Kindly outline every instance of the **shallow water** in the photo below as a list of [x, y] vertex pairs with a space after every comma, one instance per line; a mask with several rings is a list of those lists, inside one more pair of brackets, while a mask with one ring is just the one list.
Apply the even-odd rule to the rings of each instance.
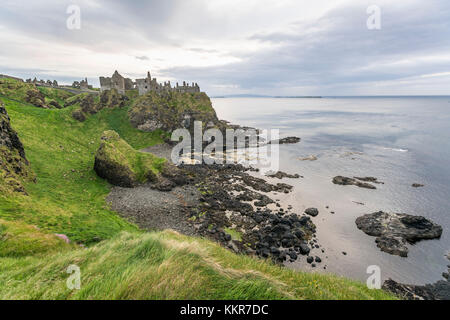
[[[417, 284], [429, 283], [440, 280], [449, 263], [445, 256], [450, 250], [450, 238], [449, 233], [450, 220], [450, 97], [413, 97], [385, 98], [273, 99], [263, 98], [212, 99], [219, 118], [235, 123], [264, 129], [279, 128], [281, 137], [294, 135], [303, 138], [300, 144], [280, 146], [280, 169], [289, 173], [299, 173], [304, 179], [286, 179], [282, 181], [296, 186], [292, 194], [277, 196], [283, 203], [293, 205], [293, 211], [300, 213], [309, 207], [317, 207], [321, 213], [313, 219], [318, 228], [317, 236], [326, 253], [316, 248], [311, 254], [320, 256], [323, 261], [315, 270], [319, 272], [330, 272], [365, 281], [368, 276], [366, 272], [368, 265], [380, 266], [383, 279], [392, 278], [398, 281]], [[356, 228], [355, 220], [358, 216], [380, 210], [405, 213], [424, 216], [443, 226], [444, 231], [441, 240], [422, 241], [410, 247], [408, 259], [381, 252], [376, 246], [374, 239]], [[354, 186], [340, 186], [332, 184], [332, 178], [337, 175], [352, 176], [374, 176], [386, 184], [377, 186], [377, 190], [360, 189]], [[294, 268], [305, 269], [312, 268], [302, 260], [289, 265]], [[298, 160], [311, 155], [317, 156], [317, 161], [304, 161]], [[411, 188], [412, 183], [425, 184], [424, 188]]]

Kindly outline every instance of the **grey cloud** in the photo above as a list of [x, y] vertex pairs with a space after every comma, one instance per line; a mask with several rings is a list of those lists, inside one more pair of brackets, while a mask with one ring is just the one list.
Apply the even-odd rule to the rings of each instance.
[[[123, 53], [152, 51], [155, 45], [170, 48], [181, 48], [194, 53], [219, 55], [224, 53], [210, 47], [196, 45], [198, 39], [202, 43], [219, 42], [224, 38], [230, 39], [242, 37], [249, 42], [265, 44], [264, 49], [257, 51], [231, 50], [226, 53], [242, 61], [224, 65], [205, 67], [178, 66], [164, 69], [159, 72], [163, 77], [197, 82], [213, 94], [219, 94], [217, 87], [233, 87], [242, 92], [265, 93], [271, 90], [274, 95], [281, 91], [291, 94], [303, 94], [298, 87], [304, 87], [316, 94], [330, 95], [351, 94], [363, 85], [379, 81], [390, 81], [427, 74], [450, 71], [449, 57], [450, 53], [450, 4], [447, 0], [412, 1], [382, 6], [382, 30], [373, 31], [366, 29], [366, 8], [372, 1], [357, 1], [353, 4], [330, 11], [314, 22], [299, 21], [290, 25], [291, 30], [272, 32], [266, 30], [248, 33], [243, 23], [239, 32], [235, 32], [238, 28], [230, 23], [226, 15], [213, 15], [202, 0], [187, 1], [178, 0], [162, 1], [79, 0], [82, 10], [82, 30], [70, 31], [65, 28], [66, 8], [73, 1], [46, 0], [21, 2], [4, 0], [0, 14], [0, 26], [52, 43], [67, 44], [83, 47], [93, 53]], [[145, 61], [149, 60], [147, 55], [131, 55], [138, 60]], [[0, 50], [0, 56], [7, 56], [7, 50]], [[282, 16], [272, 18], [282, 20]]]

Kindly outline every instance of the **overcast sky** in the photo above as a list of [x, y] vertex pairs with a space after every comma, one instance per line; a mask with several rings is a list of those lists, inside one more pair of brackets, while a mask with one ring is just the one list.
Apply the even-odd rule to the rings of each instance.
[[[98, 86], [98, 75], [110, 76], [116, 69], [125, 76], [136, 78], [144, 77], [148, 69], [159, 80], [198, 82], [202, 89], [211, 95], [251, 93], [256, 94], [283, 95], [414, 95], [450, 94], [450, 0], [400, 0], [396, 1], [358, 0], [244, 0], [145, 0], [124, 1], [120, 0], [42, 0], [38, 1], [0, 0], [0, 72], [25, 78], [34, 77], [57, 80], [67, 83], [87, 77], [91, 83]], [[67, 7], [73, 3], [81, 8], [81, 29], [67, 29]], [[377, 5], [381, 10], [381, 30], [370, 30], [367, 27], [369, 5]]]

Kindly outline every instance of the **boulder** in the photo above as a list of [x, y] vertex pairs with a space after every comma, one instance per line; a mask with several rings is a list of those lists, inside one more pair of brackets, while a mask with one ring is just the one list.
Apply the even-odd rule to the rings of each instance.
[[95, 158], [94, 169], [99, 176], [105, 179], [113, 185], [130, 188], [146, 182], [158, 182], [159, 174], [166, 161], [151, 154], [138, 151], [135, 150], [114, 131], [105, 131], [101, 138], [102, 142], [96, 154]]
[[415, 216], [398, 213], [388, 213], [380, 211], [375, 213], [365, 215], [356, 219], [356, 224], [359, 229], [371, 236], [375, 236], [377, 245], [382, 251], [399, 256], [406, 257], [408, 253], [407, 243], [414, 243], [423, 239], [431, 239], [440, 238], [442, 231], [442, 227], [421, 216]]
[[318, 216], [319, 212], [317, 208], [309, 208], [305, 210], [305, 213], [309, 215], [314, 217]]

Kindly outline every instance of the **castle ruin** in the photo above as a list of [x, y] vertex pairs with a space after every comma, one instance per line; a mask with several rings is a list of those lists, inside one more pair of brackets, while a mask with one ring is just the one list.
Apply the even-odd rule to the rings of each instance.
[[125, 94], [126, 90], [138, 89], [139, 95], [143, 95], [149, 92], [156, 92], [158, 93], [166, 91], [174, 92], [189, 93], [193, 93], [200, 92], [200, 88], [197, 83], [193, 83], [190, 85], [184, 81], [182, 86], [177, 83], [173, 88], [170, 81], [162, 83], [158, 83], [157, 78], [152, 78], [150, 72], [147, 73], [147, 77], [142, 79], [136, 79], [135, 83], [130, 78], [125, 78], [118, 73], [116, 70], [111, 78], [100, 77], [100, 83], [102, 92], [106, 90], [115, 89], [121, 94]]

